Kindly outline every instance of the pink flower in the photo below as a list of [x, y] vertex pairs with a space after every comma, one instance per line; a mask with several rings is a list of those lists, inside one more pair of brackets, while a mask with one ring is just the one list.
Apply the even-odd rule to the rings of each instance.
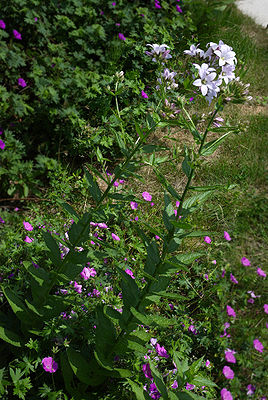
[[98, 223], [97, 226], [102, 229], [107, 229], [108, 227], [106, 224], [101, 222], [102, 223]]
[[120, 240], [119, 236], [115, 235], [117, 234], [111, 233], [111, 235], [113, 239], [113, 240], [117, 241], [121, 241]]
[[158, 240], [161, 238], [157, 235], [155, 235], [155, 239]]
[[256, 387], [255, 387], [251, 384], [250, 383], [247, 387], [247, 395], [249, 396], [253, 395], [256, 389]]
[[238, 284], [238, 282], [236, 278], [231, 274], [233, 273], [230, 273], [230, 279], [233, 283]]
[[145, 376], [146, 378], [153, 379], [151, 372], [150, 366], [147, 362], [146, 364], [143, 364], [142, 368]]
[[195, 385], [191, 384], [190, 385], [187, 381], [185, 388], [187, 390], [193, 390], [195, 387]]
[[18, 78], [18, 85], [22, 87], [26, 87], [27, 85], [27, 84], [23, 78]]
[[246, 257], [242, 257], [241, 260], [242, 265], [245, 266], [250, 266], [251, 264], [251, 263]]
[[82, 285], [79, 285], [75, 280], [74, 284], [74, 288], [77, 293], [82, 293]]
[[224, 239], [228, 241], [231, 241], [231, 238], [229, 234], [227, 233], [229, 232], [224, 231]]
[[131, 203], [130, 201], [130, 206], [132, 210], [136, 210], [138, 208], [138, 204], [137, 203], [132, 201]]
[[264, 304], [264, 311], [267, 315], [268, 313], [268, 304]]
[[176, 5], [176, 8], [179, 13], [182, 13], [182, 9], [178, 6], [180, 5]]
[[141, 92], [141, 96], [146, 99], [148, 98], [148, 95], [142, 90]]
[[260, 268], [257, 269], [257, 274], [260, 276], [265, 278], [266, 277], [266, 273]]
[[159, 5], [159, 0], [155, 0], [155, 8], [160, 9], [162, 8], [160, 4]]
[[5, 145], [4, 140], [3, 142], [0, 138], [0, 149], [2, 149], [2, 151], [5, 147]]
[[0, 223], [5, 223], [5, 222], [0, 216]]
[[114, 2], [113, 1], [112, 6], [116, 6], [116, 2]]
[[5, 29], [6, 27], [6, 25], [4, 21], [2, 20], [0, 20], [0, 27], [1, 29]]
[[149, 201], [151, 201], [152, 197], [149, 193], [145, 191], [145, 192], [142, 193], [142, 195], [144, 199], [144, 200]]
[[228, 366], [224, 366], [223, 369], [223, 371], [222, 371], [224, 375], [227, 379], [232, 379], [234, 378], [234, 374], [233, 370], [229, 367]]
[[214, 261], [213, 259], [212, 264], [216, 265], [217, 261], [215, 259]]
[[262, 353], [263, 351], [264, 346], [263, 345], [258, 339], [256, 339], [253, 341], [253, 345], [256, 350]]
[[34, 241], [34, 239], [27, 236], [26, 236], [24, 240], [26, 243], [32, 243], [30, 242]]
[[232, 363], [236, 363], [236, 359], [234, 355], [234, 352], [229, 350], [225, 351], [225, 357], [226, 361]]
[[233, 400], [232, 394], [225, 388], [224, 387], [221, 391], [221, 400]]
[[16, 30], [13, 30], [13, 34], [16, 39], [21, 40], [22, 40], [21, 34]]
[[58, 364], [51, 358], [53, 357], [47, 357], [42, 359], [42, 364], [45, 371], [48, 372], [52, 373], [56, 372], [58, 368]]
[[85, 280], [87, 280], [91, 277], [95, 277], [96, 273], [95, 269], [93, 268], [84, 267], [81, 273], [80, 272], [81, 277]]
[[233, 308], [228, 305], [227, 306], [226, 308], [228, 316], [233, 316], [235, 319], [236, 315], [236, 314]]
[[174, 382], [171, 386], [171, 388], [176, 389], [178, 388], [178, 384], [177, 380], [174, 380]]
[[208, 368], [211, 368], [211, 364], [209, 360], [206, 360], [205, 366]]
[[132, 279], [135, 279], [135, 276], [133, 275], [133, 271], [129, 269], [126, 269], [125, 272], [130, 276], [131, 276]]
[[157, 353], [160, 357], [169, 358], [169, 356], [165, 348], [163, 347], [165, 346], [161, 346], [157, 343], [155, 348]]
[[23, 224], [26, 231], [32, 231], [33, 229], [33, 227], [29, 222], [23, 221]]
[[125, 36], [121, 33], [118, 34], [119, 39], [125, 41], [126, 40]]
[[206, 236], [205, 235], [204, 240], [207, 244], [210, 244], [211, 242], [211, 238], [208, 236]]

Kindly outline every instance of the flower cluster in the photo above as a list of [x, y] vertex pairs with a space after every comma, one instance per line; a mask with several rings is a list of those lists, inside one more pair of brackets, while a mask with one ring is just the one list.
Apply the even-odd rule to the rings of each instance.
[[193, 64], [198, 71], [199, 77], [192, 83], [200, 89], [202, 94], [210, 102], [215, 98], [216, 98], [222, 84], [228, 85], [232, 81], [236, 79], [234, 72], [237, 61], [235, 53], [232, 48], [220, 40], [218, 44], [213, 42], [207, 43], [207, 51], [199, 49], [198, 46], [191, 45], [189, 50], [185, 50], [184, 53], [193, 57], [198, 57], [206, 61], [200, 65], [198, 64]]

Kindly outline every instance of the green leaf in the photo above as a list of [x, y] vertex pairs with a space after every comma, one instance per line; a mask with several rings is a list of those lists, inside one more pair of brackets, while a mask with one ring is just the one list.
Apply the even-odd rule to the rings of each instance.
[[191, 383], [196, 385], [199, 386], [218, 387], [217, 386], [214, 382], [207, 378], [205, 378], [201, 376], [195, 376], [193, 380], [191, 380]]
[[23, 323], [32, 325], [31, 324], [33, 319], [32, 315], [28, 312], [25, 306], [25, 305], [19, 297], [15, 295], [15, 293], [9, 288], [2, 288], [2, 290], [5, 296], [13, 311], [16, 315]]
[[198, 252], [194, 253], [191, 253], [179, 254], [173, 257], [173, 259], [175, 259], [177, 263], [182, 265], [184, 266], [192, 264], [192, 262], [199, 258], [200, 257], [204, 255], [204, 253]]
[[88, 238], [90, 230], [90, 220], [91, 214], [87, 212], [76, 222], [74, 222], [68, 232], [69, 238], [70, 243], [74, 246], [80, 246], [82, 245], [84, 241], [88, 240]]
[[96, 311], [96, 318], [97, 322], [96, 323], [96, 351], [100, 358], [101, 357], [110, 354], [111, 346], [115, 343], [116, 337], [116, 331], [113, 323], [104, 313], [103, 306], [97, 306]]
[[96, 181], [93, 177], [89, 172], [88, 170], [84, 169], [85, 174], [87, 183], [89, 188], [90, 193], [95, 202], [98, 203], [100, 199], [102, 194], [100, 189]]
[[20, 338], [17, 334], [2, 326], [0, 326], [0, 338], [6, 342], [16, 347], [20, 347], [22, 346], [22, 342]]
[[23, 264], [25, 268], [30, 275], [32, 279], [31, 280], [31, 289], [33, 298], [37, 303], [42, 301], [45, 294], [50, 285], [50, 275], [43, 268], [39, 267], [40, 268], [35, 268], [31, 262], [25, 261]]
[[226, 138], [232, 131], [228, 132], [219, 138], [215, 140], [211, 141], [204, 145], [202, 150], [201, 153], [202, 156], [207, 156], [213, 154], [218, 147]]
[[154, 293], [155, 295], [165, 298], [173, 300], [184, 300], [187, 298], [184, 296], [180, 295], [176, 293], [171, 293], [164, 291], [162, 292]]
[[132, 390], [136, 396], [136, 399], [139, 400], [145, 400], [150, 399], [149, 395], [143, 390], [143, 385], [141, 384], [139, 385], [135, 382], [129, 379], [127, 379], [127, 381], [131, 387]]
[[50, 258], [55, 265], [55, 266], [59, 266], [61, 263], [61, 258], [60, 254], [59, 245], [55, 240], [50, 233], [46, 232], [42, 232], [46, 245], [50, 251]]
[[122, 289], [122, 295], [124, 307], [128, 309], [133, 306], [134, 307], [138, 304], [140, 296], [140, 292], [138, 287], [135, 281], [135, 279], [132, 279], [125, 271], [120, 268], [116, 267], [117, 271], [119, 272], [122, 277], [121, 285]]
[[149, 363], [154, 382], [157, 388], [163, 397], [164, 400], [168, 400], [168, 393], [162, 377], [159, 372], [155, 367], [152, 361], [150, 360], [149, 359]]
[[160, 261], [161, 261], [158, 247], [156, 242], [154, 241], [152, 241], [147, 248], [147, 254], [145, 266], [144, 271], [146, 274], [153, 275], [155, 271], [156, 267]]
[[105, 379], [105, 375], [101, 375], [101, 370], [98, 365], [96, 361], [90, 363], [84, 358], [80, 352], [73, 349], [73, 348], [69, 347], [66, 351], [68, 358], [69, 363], [74, 373], [80, 381], [89, 385], [93, 386], [97, 386], [103, 383]]
[[69, 214], [73, 217], [73, 218], [76, 223], [79, 218], [79, 216], [70, 204], [66, 203], [68, 202], [60, 201], [58, 199], [58, 202], [62, 208], [64, 208], [68, 213]]
[[190, 165], [191, 160], [190, 159], [187, 147], [185, 145], [185, 155], [184, 159], [182, 163], [182, 169], [185, 174], [187, 177], [188, 178], [190, 177], [192, 170], [192, 169]]

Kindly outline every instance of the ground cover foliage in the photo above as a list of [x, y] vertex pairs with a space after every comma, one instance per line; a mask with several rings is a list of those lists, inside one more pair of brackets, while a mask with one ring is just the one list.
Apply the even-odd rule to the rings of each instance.
[[[3, 399], [151, 399], [265, 399], [265, 344], [267, 304], [264, 297], [267, 236], [267, 204], [264, 200], [267, 117], [263, 113], [266, 91], [261, 82], [261, 72], [266, 62], [261, 54], [262, 42], [254, 45], [247, 35], [237, 39], [231, 26], [252, 28], [252, 23], [243, 21], [237, 12], [225, 7], [229, 1], [82, 2], [76, 1], [43, 3], [36, 1], [4, 3], [0, 32], [3, 36], [2, 58], [7, 62], [18, 59], [18, 51], [23, 53], [20, 74], [14, 64], [4, 69], [1, 150], [1, 195], [6, 197], [1, 215], [1, 240], [0, 392]], [[245, 116], [260, 107], [260, 115]], [[36, 130], [41, 124], [44, 129], [37, 139]], [[255, 78], [254, 68], [259, 68], [260, 74]], [[253, 90], [248, 89], [247, 82], [253, 82]], [[223, 24], [220, 32], [217, 21]]]

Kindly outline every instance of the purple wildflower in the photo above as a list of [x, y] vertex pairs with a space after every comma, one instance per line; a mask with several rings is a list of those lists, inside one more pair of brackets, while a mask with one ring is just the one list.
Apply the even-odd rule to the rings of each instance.
[[5, 29], [6, 27], [6, 25], [4, 21], [2, 20], [0, 20], [0, 27], [1, 29]]
[[251, 263], [246, 257], [242, 257], [241, 260], [242, 265], [245, 266], [250, 266], [251, 264]]
[[226, 308], [228, 316], [231, 316], [235, 318], [236, 316], [236, 314], [233, 308], [228, 305], [227, 306]]
[[233, 400], [232, 394], [225, 388], [224, 387], [221, 391], [221, 400]]
[[231, 238], [228, 232], [224, 231], [224, 239], [228, 241], [231, 241]]
[[2, 149], [2, 151], [5, 147], [5, 145], [4, 140], [3, 142], [0, 138], [0, 149]]
[[233, 273], [230, 273], [230, 279], [233, 283], [238, 284], [238, 282], [236, 278], [231, 274]]
[[53, 373], [57, 371], [58, 367], [58, 364], [51, 358], [53, 357], [46, 357], [42, 359], [42, 363], [43, 369], [47, 372]]
[[21, 40], [22, 40], [21, 34], [16, 30], [13, 30], [13, 34], [16, 39]]
[[223, 369], [223, 371], [222, 371], [224, 375], [227, 379], [232, 379], [234, 378], [234, 374], [233, 370], [229, 367], [228, 366], [224, 366]]
[[125, 36], [121, 33], [118, 34], [119, 39], [125, 41], [126, 40]]
[[253, 341], [253, 345], [256, 350], [262, 353], [263, 351], [264, 346], [263, 345], [258, 339], [256, 339]]
[[141, 96], [146, 99], [148, 98], [148, 95], [142, 90], [141, 92]]
[[169, 356], [165, 348], [163, 347], [165, 346], [161, 346], [157, 343], [155, 348], [157, 353], [160, 357], [169, 358]]

